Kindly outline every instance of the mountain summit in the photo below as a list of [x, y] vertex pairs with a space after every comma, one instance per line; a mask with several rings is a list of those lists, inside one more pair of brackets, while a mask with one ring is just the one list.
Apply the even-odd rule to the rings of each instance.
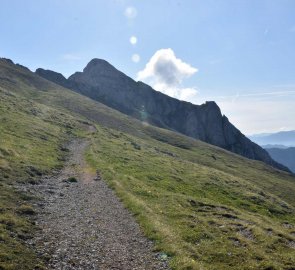
[[279, 169], [289, 171], [287, 168], [273, 160], [266, 151], [243, 135], [235, 126], [231, 124], [226, 116], [222, 115], [221, 110], [215, 102], [211, 101], [201, 105], [195, 105], [188, 102], [178, 100], [155, 90], [148, 85], [142, 82], [137, 82], [118, 70], [105, 60], [97, 59], [93, 59], [87, 65], [82, 72], [76, 72], [67, 79], [60, 74], [52, 71], [37, 68], [36, 73], [40, 76], [46, 79], [89, 97], [117, 110], [147, 123], [163, 128], [169, 129], [225, 149], [248, 158], [261, 161]]

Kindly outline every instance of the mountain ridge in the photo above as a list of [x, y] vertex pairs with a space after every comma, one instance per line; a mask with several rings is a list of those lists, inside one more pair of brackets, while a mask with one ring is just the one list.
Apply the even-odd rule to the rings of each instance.
[[265, 145], [270, 144], [275, 145], [275, 144], [279, 145], [283, 145], [289, 147], [294, 147], [295, 145], [295, 130], [291, 130], [287, 131], [282, 131], [274, 133], [259, 134], [255, 134], [249, 137], [258, 144], [261, 145]]
[[289, 169], [273, 160], [267, 152], [261, 147], [254, 143], [239, 131], [235, 126], [231, 124], [227, 117], [222, 114], [220, 109], [214, 101], [209, 101], [201, 105], [195, 105], [188, 102], [175, 99], [155, 90], [148, 85], [142, 82], [137, 82], [118, 70], [105, 60], [99, 59], [92, 59], [81, 72], [76, 72], [67, 79], [62, 74], [52, 71], [40, 68], [36, 70], [36, 74], [48, 80], [79, 93], [89, 97], [121, 112], [147, 123], [181, 133], [188, 136], [225, 149], [251, 159], [262, 161], [272, 166], [282, 170], [289, 171]]

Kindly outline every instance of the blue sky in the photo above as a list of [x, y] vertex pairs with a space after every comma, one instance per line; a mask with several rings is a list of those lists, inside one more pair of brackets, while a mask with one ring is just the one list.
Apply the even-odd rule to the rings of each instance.
[[84, 67], [93, 58], [104, 58], [116, 67], [135, 79], [141, 79], [149, 83], [157, 89], [173, 96], [198, 104], [208, 100], [215, 100], [232, 122], [246, 134], [295, 129], [295, 0], [188, 0], [184, 1], [164, 0], [74, 0], [1, 0], [0, 17], [0, 56], [9, 58], [34, 70], [39, 67], [55, 70], [67, 76]]

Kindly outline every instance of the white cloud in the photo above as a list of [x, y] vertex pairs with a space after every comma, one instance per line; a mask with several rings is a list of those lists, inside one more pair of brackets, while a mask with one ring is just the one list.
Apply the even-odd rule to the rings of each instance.
[[137, 43], [137, 37], [135, 36], [131, 36], [129, 40], [132, 45], [136, 45]]
[[163, 93], [176, 98], [189, 101], [189, 99], [195, 96], [198, 91], [194, 88], [186, 88], [182, 87], [183, 80], [190, 77], [199, 70], [195, 68], [176, 57], [174, 51], [170, 48], [167, 49], [161, 49], [156, 52], [151, 58], [143, 70], [138, 72], [137, 77], [138, 80], [141, 80], [152, 85], [156, 90], [163, 92]]
[[189, 88], [173, 87], [169, 86], [169, 87], [164, 83], [159, 83], [152, 86], [156, 89], [156, 90], [161, 92], [172, 97], [174, 97], [181, 100], [190, 101], [195, 97], [198, 92], [199, 91], [195, 88]]
[[132, 19], [136, 18], [137, 14], [137, 9], [135, 7], [131, 6], [130, 6], [126, 8], [124, 13], [125, 15], [128, 19]]
[[81, 57], [77, 55], [73, 54], [65, 54], [63, 55], [62, 56], [62, 57], [64, 60], [71, 61], [81, 60]]
[[133, 54], [131, 58], [134, 63], [138, 63], [140, 60], [140, 55], [136, 54]]
[[182, 88], [181, 90], [180, 88], [179, 98], [180, 100], [184, 100], [194, 102], [191, 99], [195, 98], [198, 93], [198, 90], [195, 88]]

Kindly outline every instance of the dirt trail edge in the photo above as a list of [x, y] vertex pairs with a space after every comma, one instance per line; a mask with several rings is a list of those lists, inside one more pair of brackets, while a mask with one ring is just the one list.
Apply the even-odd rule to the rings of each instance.
[[[106, 184], [102, 179], [94, 181], [96, 176], [86, 171], [84, 157], [84, 151], [88, 144], [85, 140], [75, 140], [68, 146], [70, 153], [69, 158], [63, 170], [54, 176], [43, 177], [41, 183], [30, 188], [32, 192], [42, 198], [42, 202], [37, 205], [40, 211], [36, 218], [37, 225], [40, 229], [35, 236], [28, 244], [34, 247], [38, 254], [47, 260], [47, 269], [81, 269], [85, 270], [96, 269], [113, 269], [128, 270], [168, 269], [167, 262], [160, 261], [157, 254], [152, 251], [152, 242], [146, 239], [143, 235], [133, 216], [127, 211], [111, 189]], [[68, 181], [69, 177], [75, 177]]]

